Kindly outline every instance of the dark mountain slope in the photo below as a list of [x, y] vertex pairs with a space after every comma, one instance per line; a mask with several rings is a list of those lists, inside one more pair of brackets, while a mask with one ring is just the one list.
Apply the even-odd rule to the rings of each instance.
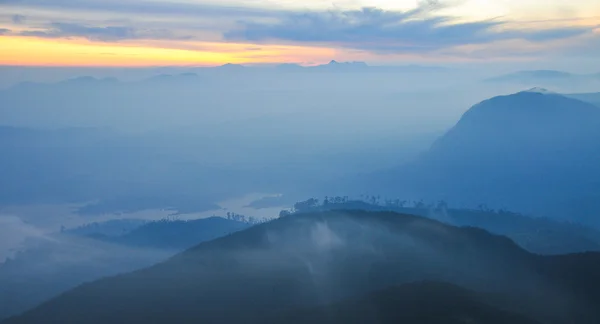
[[[151, 268], [83, 285], [19, 317], [11, 319], [5, 323], [36, 323], [40, 322], [75, 323], [259, 323], [279, 312], [321, 305], [416, 281], [443, 281], [499, 296], [493, 301], [499, 305], [545, 319], [550, 323], [563, 323], [575, 318], [580, 323], [595, 323], [597, 311], [583, 306], [600, 301], [575, 289], [565, 290], [571, 283], [555, 277], [539, 273], [540, 258], [524, 251], [507, 238], [493, 235], [479, 229], [454, 227], [420, 217], [386, 212], [376, 213], [349, 211], [308, 214], [289, 217], [258, 226], [200, 245]], [[599, 282], [589, 280], [589, 287], [599, 287]], [[592, 255], [590, 262], [600, 262], [600, 257]], [[571, 300], [581, 300], [581, 304], [571, 305]]]
[[364, 297], [350, 300], [323, 307], [293, 311], [275, 315], [273, 319], [269, 319], [265, 323], [333, 323], [371, 323], [375, 324], [392, 323], [464, 324], [471, 323], [491, 324], [498, 323], [526, 324], [540, 323], [523, 316], [499, 310], [483, 302], [486, 297], [450, 284], [431, 282], [418, 282], [397, 287], [393, 287]]
[[492, 98], [472, 107], [451, 130], [434, 143], [430, 150], [412, 163], [378, 176], [379, 182], [376, 186], [389, 195], [434, 201], [440, 199], [448, 201], [451, 205], [474, 206], [481, 204], [523, 212], [585, 222], [600, 225], [594, 216], [600, 209], [600, 112], [600, 108], [585, 102], [555, 94], [529, 91], [511, 95]]

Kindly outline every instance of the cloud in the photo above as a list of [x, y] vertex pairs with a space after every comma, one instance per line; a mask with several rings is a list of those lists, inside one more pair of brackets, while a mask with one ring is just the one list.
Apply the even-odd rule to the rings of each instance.
[[9, 29], [0, 28], [0, 35], [4, 35], [9, 33], [12, 31]]
[[[353, 10], [339, 9], [314, 11], [286, 9], [274, 6], [269, 7], [215, 4], [201, 1], [165, 2], [146, 0], [131, 0], [127, 1], [109, 0], [0, 0], [0, 12], [2, 7], [48, 9], [50, 13], [45, 28], [23, 31], [20, 35], [53, 38], [84, 37], [93, 41], [116, 41], [132, 39], [157, 40], [182, 40], [191, 39], [215, 42], [224, 41], [246, 43], [251, 48], [266, 44], [306, 44], [383, 54], [407, 53], [417, 55], [435, 53], [463, 46], [492, 44], [510, 40], [523, 40], [536, 43], [543, 43], [573, 38], [590, 33], [592, 27], [576, 27], [572, 24], [563, 28], [527, 29], [517, 28], [517, 22], [499, 19], [465, 22], [442, 14], [442, 10], [460, 4], [464, 0], [420, 0], [416, 8], [404, 11], [367, 8]], [[114, 21], [94, 20], [107, 15], [118, 17]], [[69, 16], [77, 11], [78, 16]], [[70, 19], [77, 17], [77, 22]]]
[[582, 28], [567, 27], [563, 28], [556, 28], [543, 30], [524, 32], [520, 32], [516, 33], [514, 38], [520, 38], [532, 41], [540, 42], [575, 37], [592, 31], [592, 28]]
[[18, 15], [17, 13], [17, 15], [13, 15], [11, 18], [13, 23], [16, 24], [21, 24], [25, 22], [26, 21], [26, 17], [22, 15]]
[[428, 3], [410, 11], [390, 11], [374, 8], [365, 8], [358, 10], [340, 10], [321, 12], [314, 11], [304, 12], [292, 12], [277, 22], [240, 21], [238, 29], [227, 32], [223, 35], [227, 40], [256, 42], [283, 41], [338, 44], [337, 46], [381, 52], [428, 52], [450, 47], [472, 44], [481, 44], [510, 39], [523, 39], [531, 41], [544, 41], [572, 37], [590, 32], [591, 28], [575, 27], [540, 30], [509, 30], [505, 28], [506, 22], [499, 20], [491, 20], [471, 22], [457, 22], [449, 17], [429, 14], [442, 7], [435, 2]]
[[101, 41], [106, 42], [133, 39], [190, 39], [192, 36], [177, 36], [167, 30], [159, 29], [155, 30], [149, 29], [137, 29], [125, 26], [108, 26], [102, 27], [81, 25], [81, 24], [55, 22], [50, 24], [47, 29], [41, 30], [32, 30], [20, 32], [19, 35], [24, 36], [51, 38], [83, 37], [93, 41]]
[[598, 54], [596, 53], [600, 53], [600, 30], [593, 34], [583, 37], [581, 41], [575, 42], [568, 42], [563, 46], [555, 51], [569, 57], [580, 57], [597, 58]]
[[145, 15], [184, 16], [209, 17], [267, 17], [280, 14], [277, 10], [254, 7], [219, 5], [195, 2], [180, 2], [137, 0], [120, 1], [118, 0], [54, 0], [50, 1], [44, 0], [0, 0], [0, 6], [7, 6], [21, 8], [36, 8], [83, 11], [96, 12], [106, 12]]
[[25, 222], [18, 217], [10, 215], [4, 215], [0, 214], [0, 263], [4, 262], [6, 258], [12, 256], [26, 239], [35, 238], [47, 239], [47, 236], [40, 230], [32, 225]]

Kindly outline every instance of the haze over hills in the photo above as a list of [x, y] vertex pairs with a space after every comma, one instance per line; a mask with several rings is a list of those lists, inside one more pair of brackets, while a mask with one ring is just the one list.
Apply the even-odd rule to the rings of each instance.
[[172, 250], [183, 250], [191, 247], [201, 242], [208, 241], [248, 228], [254, 224], [250, 223], [230, 220], [219, 217], [212, 217], [204, 219], [185, 221], [166, 221], [151, 222], [141, 226], [121, 236], [93, 236], [98, 240], [128, 246], [148, 248], [154, 248]]
[[[188, 79], [199, 77], [215, 77], [225, 72], [240, 75], [285, 72], [324, 73], [337, 73], [344, 72], [359, 73], [363, 74], [368, 73], [410, 73], [447, 72], [451, 69], [445, 67], [413, 64], [407, 65], [370, 65], [365, 62], [359, 61], [344, 62], [331, 59], [330, 63], [314, 65], [304, 65], [293, 63], [287, 63], [275, 65], [261, 65], [225, 64], [217, 66], [207, 67], [189, 67], [185, 68], [169, 67], [141, 70], [137, 79], [124, 78], [124, 82], [165, 81], [179, 77], [188, 77]], [[86, 84], [113, 84], [119, 82], [118, 71], [112, 71], [118, 76], [94, 76], [90, 75], [82, 76], [74, 76], [66, 77], [66, 80], [57, 82], [59, 84], [77, 84], [81, 85]], [[52, 84], [52, 82], [40, 82], [24, 81], [11, 86], [21, 88], [33, 86], [38, 86], [46, 84]], [[0, 71], [10, 69], [12, 67], [0, 67]], [[96, 72], [91, 69], [90, 72]]]
[[[454, 288], [432, 289], [439, 293], [442, 304], [452, 305], [452, 300], [459, 304], [432, 323], [446, 323], [457, 315], [469, 318], [482, 318], [481, 310], [488, 314], [503, 314], [527, 323], [537, 320], [547, 323], [597, 323], [600, 315], [595, 307], [600, 300], [597, 290], [584, 289], [599, 284], [598, 254], [573, 255], [562, 257], [541, 257], [527, 253], [507, 238], [493, 235], [476, 228], [457, 228], [419, 217], [392, 213], [345, 211], [288, 216], [193, 248], [151, 268], [83, 285], [5, 323], [35, 323], [41, 321], [59, 322], [116, 323], [147, 321], [154, 323], [224, 323], [259, 323], [289, 311], [299, 311], [310, 318], [316, 313], [302, 310], [364, 295], [398, 285], [422, 281], [442, 281], [459, 285], [491, 297], [478, 300], [476, 308], [471, 298], [456, 299], [456, 294], [464, 294]], [[406, 316], [425, 317], [431, 309], [415, 308]], [[426, 294], [417, 284], [416, 295]], [[382, 299], [393, 301], [393, 296]]]
[[600, 0], [401, 0], [107, 0], [0, 0], [0, 324], [350, 324], [600, 324]]
[[214, 239], [253, 226], [250, 223], [220, 218], [211, 218], [189, 221], [166, 221], [148, 222], [137, 220], [117, 220], [91, 224], [36, 238], [29, 238], [14, 256], [0, 262], [0, 320], [18, 314], [83, 283], [118, 274], [125, 273], [147, 267], [162, 261], [196, 244]]
[[[484, 79], [483, 83], [501, 88], [512, 86], [517, 86], [523, 89], [535, 87], [540, 87], [554, 89], [562, 93], [585, 92], [591, 92], [596, 91], [600, 86], [600, 73], [587, 73], [583, 74], [554, 70], [524, 70], [511, 73], [505, 74]], [[519, 88], [513, 88], [512, 91], [513, 92]]]
[[[0, 130], [0, 141], [5, 159], [0, 160], [0, 175], [7, 184], [0, 189], [2, 206], [45, 204], [78, 204], [77, 214], [87, 216], [169, 209], [182, 213], [204, 212], [220, 208], [219, 202], [249, 194], [259, 193], [307, 196], [319, 185], [350, 174], [387, 167], [412, 157], [435, 138], [443, 128], [439, 120], [432, 120], [430, 125], [416, 124], [404, 118], [389, 118], [390, 114], [401, 116], [418, 104], [420, 113], [409, 112], [411, 119], [432, 115], [441, 99], [426, 92], [412, 92], [415, 88], [448, 87], [438, 72], [420, 73], [418, 67], [406, 67], [414, 73], [390, 72], [384, 67], [368, 67], [376, 72], [343, 73], [306, 67], [307, 73], [295, 73], [280, 83], [281, 74], [273, 67], [229, 67], [201, 69], [161, 70], [159, 75], [140, 82], [117, 82], [104, 76], [80, 77], [50, 84], [27, 84], [0, 91], [0, 120], [11, 132]], [[462, 95], [448, 90], [439, 90], [448, 93], [443, 101], [471, 102]], [[426, 86], [415, 84], [414, 79], [427, 79]], [[345, 63], [332, 63], [343, 68]]]
[[[468, 110], [448, 132], [442, 133], [471, 103], [512, 88], [512, 83], [480, 85], [450, 71], [412, 67], [373, 67], [360, 63], [333, 63], [315, 67], [286, 66], [246, 67], [235, 65], [176, 72], [168, 69], [143, 81], [125, 82], [103, 77], [81, 77], [51, 84], [24, 84], [0, 92], [0, 115], [8, 126], [0, 128], [0, 180], [0, 218], [7, 214], [43, 240], [0, 267], [1, 317], [16, 314], [49, 301], [13, 321], [33, 324], [45, 319], [58, 322], [200, 321], [207, 322], [341, 322], [378, 317], [382, 322], [401, 320], [450, 322], [468, 319], [488, 323], [494, 320], [529, 323], [598, 323], [598, 313], [589, 306], [600, 299], [586, 288], [597, 286], [597, 277], [585, 271], [597, 268], [599, 244], [597, 213], [600, 209], [600, 110], [593, 94], [565, 95], [539, 87], [486, 100]], [[235, 208], [252, 208], [252, 215], [270, 218], [302, 197], [337, 195], [321, 205], [264, 225], [213, 218], [199, 221], [152, 222], [116, 221], [46, 235], [60, 227], [62, 220], [76, 222], [132, 218], [139, 213], [161, 213], [187, 219], [231, 210], [226, 201], [249, 195], [255, 198]], [[48, 227], [43, 230], [19, 218], [20, 207], [65, 205], [69, 217], [47, 212], [36, 220]], [[425, 308], [421, 296], [432, 296], [432, 303]], [[81, 283], [118, 274], [67, 291]], [[362, 201], [352, 200], [365, 192], [370, 196]], [[197, 248], [172, 256], [205, 241]], [[396, 312], [404, 305], [408, 312]]]
[[517, 84], [525, 87], [530, 86], [539, 86], [559, 88], [576, 86], [583, 87], [587, 89], [594, 89], [600, 86], [600, 73], [592, 74], [578, 74], [554, 70], [525, 70], [489, 78], [485, 79], [484, 82], [498, 85], [503, 84]]
[[434, 204], [428, 204], [423, 201], [412, 202], [398, 199], [387, 199], [382, 201], [377, 197], [366, 197], [360, 200], [353, 200], [346, 197], [329, 197], [321, 201], [315, 198], [295, 203], [292, 209], [288, 211], [282, 211], [282, 214], [346, 210], [383, 211], [390, 211], [403, 214], [416, 215], [439, 221], [445, 224], [461, 227], [466, 226], [481, 228], [498, 235], [506, 236], [526, 250], [534, 254], [551, 255], [600, 251], [600, 231], [575, 223], [564, 221], [559, 221], [544, 217], [532, 217], [504, 210], [492, 210], [483, 205], [472, 209], [462, 209], [449, 207], [446, 202], [441, 201]]
[[410, 164], [385, 173], [379, 176], [381, 188], [392, 197], [404, 197], [423, 198], [429, 201], [445, 200], [452, 205], [471, 206], [484, 203], [493, 208], [502, 208], [600, 226], [595, 216], [600, 209], [599, 201], [600, 187], [600, 108], [585, 102], [550, 92], [535, 89], [510, 95], [496, 97], [479, 103], [466, 112], [455, 126], [435, 142], [427, 152]]
[[570, 73], [561, 71], [551, 70], [532, 70], [530, 71], [520, 71], [487, 79], [486, 82], [524, 82], [528, 83], [533, 82], [541, 82], [554, 79], [555, 80], [563, 80], [571, 78], [577, 75]]
[[[569, 97], [588, 102], [600, 107], [600, 92], [596, 93], [584, 93], [572, 94], [566, 95]], [[598, 76], [600, 79], [600, 74]]]

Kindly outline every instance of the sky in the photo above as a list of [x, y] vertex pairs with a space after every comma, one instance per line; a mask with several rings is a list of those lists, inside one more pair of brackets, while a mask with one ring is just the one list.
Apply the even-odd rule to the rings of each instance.
[[573, 58], [590, 59], [600, 51], [600, 0], [359, 0], [328, 1], [320, 0], [166, 0], [0, 0], [0, 65], [25, 66], [107, 66], [126, 67], [149, 66], [213, 66], [227, 63], [250, 64], [294, 63], [306, 65], [320, 64], [333, 59], [348, 61], [364, 61], [374, 64], [396, 64], [420, 62], [522, 61]]

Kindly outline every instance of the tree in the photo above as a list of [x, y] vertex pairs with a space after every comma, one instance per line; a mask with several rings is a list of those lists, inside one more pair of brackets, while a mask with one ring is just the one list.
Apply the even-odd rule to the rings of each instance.
[[445, 201], [441, 200], [437, 203], [436, 208], [436, 209], [441, 210], [446, 210], [448, 209], [448, 205]]
[[287, 210], [281, 210], [279, 214], [280, 219], [281, 218], [285, 217], [293, 215], [292, 214], [292, 212]]
[[309, 211], [314, 208], [318, 207], [319, 202], [318, 199], [312, 198], [309, 199], [305, 201], [294, 203], [294, 210], [297, 212], [302, 212]]
[[414, 207], [418, 209], [425, 209], [426, 207], [426, 205], [422, 199], [418, 201], [415, 201]]

